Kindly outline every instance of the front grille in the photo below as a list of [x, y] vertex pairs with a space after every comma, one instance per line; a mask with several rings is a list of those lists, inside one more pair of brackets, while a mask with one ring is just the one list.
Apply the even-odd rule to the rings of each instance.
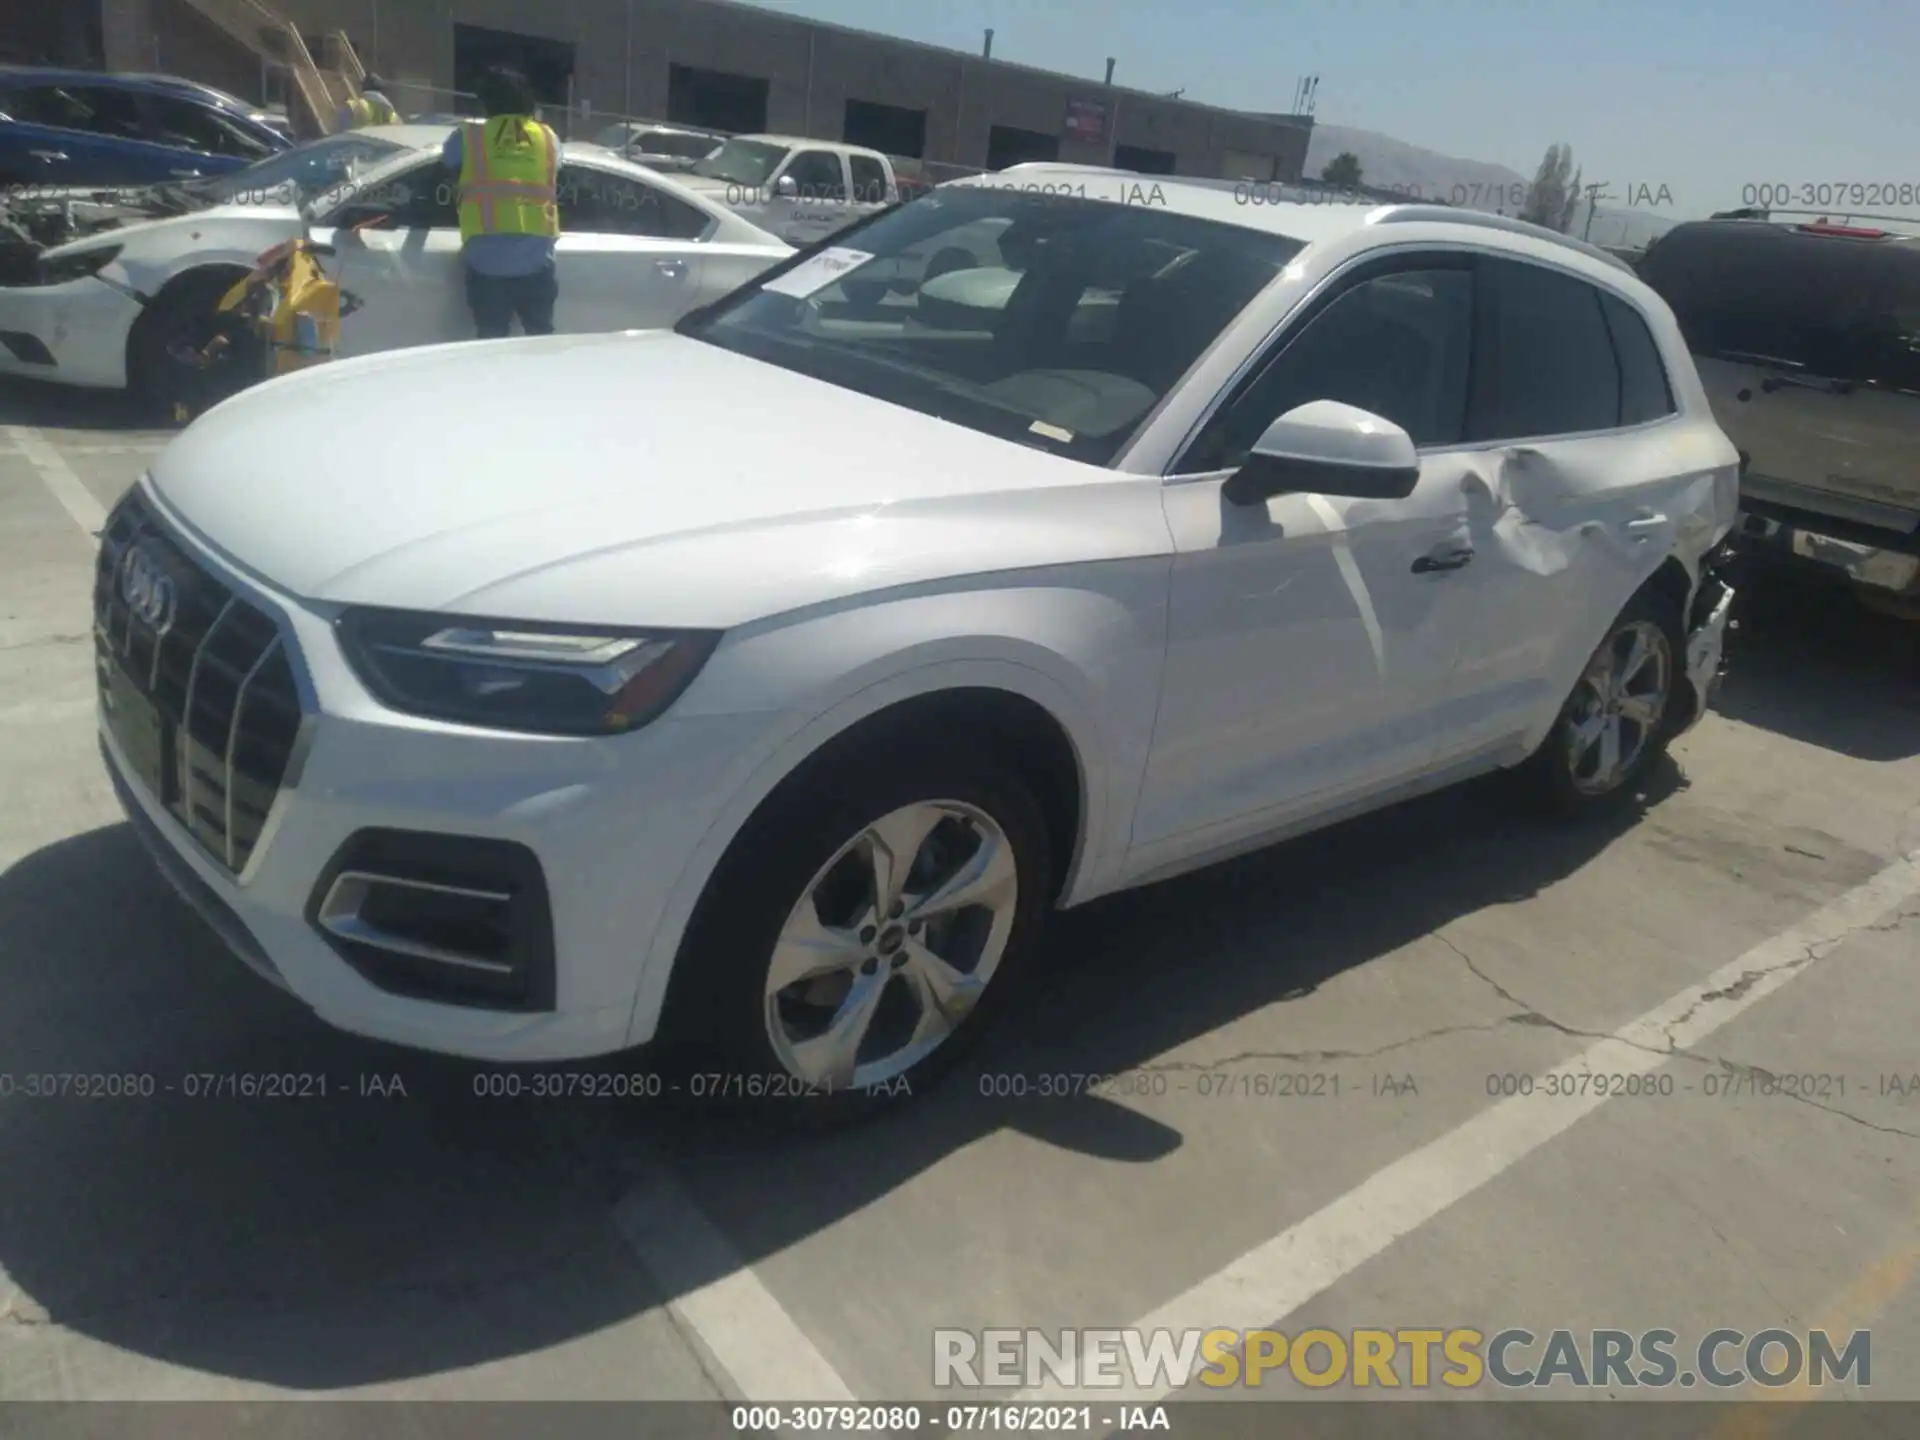
[[[137, 492], [130, 492], [108, 518], [96, 566], [94, 617], [97, 680], [113, 726], [118, 712], [138, 712], [119, 736], [139, 780], [210, 854], [236, 874], [242, 871], [253, 853], [289, 766], [300, 729], [301, 709], [287, 646], [272, 618], [243, 599], [203, 568], [161, 526]], [[151, 624], [129, 602], [128, 572], [134, 567], [150, 581], [163, 575], [172, 592]]]

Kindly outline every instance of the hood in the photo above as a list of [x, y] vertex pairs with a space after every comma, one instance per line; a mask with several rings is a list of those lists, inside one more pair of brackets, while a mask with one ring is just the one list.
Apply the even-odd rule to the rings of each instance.
[[542, 620], [720, 627], [854, 593], [966, 573], [1165, 552], [1158, 482], [1058, 458], [663, 331], [448, 345], [333, 363], [250, 390], [204, 414], [163, 453], [150, 478], [162, 506], [200, 540], [275, 591], [322, 605], [367, 604]]
[[184, 212], [164, 206], [157, 200], [147, 203], [132, 200], [111, 205], [75, 205], [63, 231], [52, 234], [57, 242], [46, 249], [44, 258], [57, 259], [70, 252], [76, 254], [99, 247], [106, 238], [119, 245], [139, 241], [150, 234], [178, 229], [184, 222], [196, 223], [235, 218], [281, 222], [297, 230], [305, 224], [302, 215], [295, 207], [259, 204], [198, 206]]

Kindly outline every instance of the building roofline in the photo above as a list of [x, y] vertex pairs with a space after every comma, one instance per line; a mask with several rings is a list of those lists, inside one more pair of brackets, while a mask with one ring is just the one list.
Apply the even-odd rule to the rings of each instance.
[[796, 25], [827, 31], [871, 42], [876, 41], [963, 62], [1000, 67], [1084, 87], [1101, 95], [1110, 94], [1118, 98], [1153, 100], [1241, 120], [1312, 130], [1313, 116], [1257, 112], [1138, 89], [1120, 84], [1111, 84], [1037, 66], [974, 53], [838, 23], [794, 15], [745, 0], [699, 0], [704, 5], [778, 18]]

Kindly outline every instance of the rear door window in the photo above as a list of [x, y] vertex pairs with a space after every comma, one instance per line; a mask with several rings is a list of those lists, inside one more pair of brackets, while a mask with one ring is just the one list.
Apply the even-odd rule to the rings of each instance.
[[134, 140], [147, 138], [137, 100], [127, 91], [98, 86], [31, 86], [16, 92], [11, 102], [16, 121]]
[[677, 197], [637, 179], [588, 166], [562, 165], [558, 179], [558, 206], [562, 232], [626, 235], [665, 239], [698, 240], [713, 224], [706, 214]]
[[1477, 338], [1466, 438], [1470, 441], [1496, 441], [1583, 433], [1617, 427], [1621, 408], [1621, 377], [1597, 288], [1584, 281], [1546, 267], [1484, 256], [1479, 263]]

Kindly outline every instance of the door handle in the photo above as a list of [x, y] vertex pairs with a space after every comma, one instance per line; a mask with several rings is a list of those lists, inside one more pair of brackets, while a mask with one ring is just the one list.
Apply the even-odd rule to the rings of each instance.
[[1627, 535], [1641, 542], [1666, 528], [1669, 522], [1665, 515], [1648, 512], [1644, 512], [1625, 523], [1624, 529]]
[[685, 277], [687, 270], [687, 265], [685, 261], [672, 259], [659, 259], [654, 262], [655, 269], [667, 278], [677, 280]]
[[34, 149], [29, 151], [30, 155], [39, 160], [47, 162], [65, 161], [70, 158], [66, 152]]
[[1475, 552], [1470, 548], [1460, 548], [1452, 550], [1430, 553], [1414, 560], [1411, 567], [1413, 573], [1420, 574], [1452, 571], [1462, 569], [1473, 560]]

